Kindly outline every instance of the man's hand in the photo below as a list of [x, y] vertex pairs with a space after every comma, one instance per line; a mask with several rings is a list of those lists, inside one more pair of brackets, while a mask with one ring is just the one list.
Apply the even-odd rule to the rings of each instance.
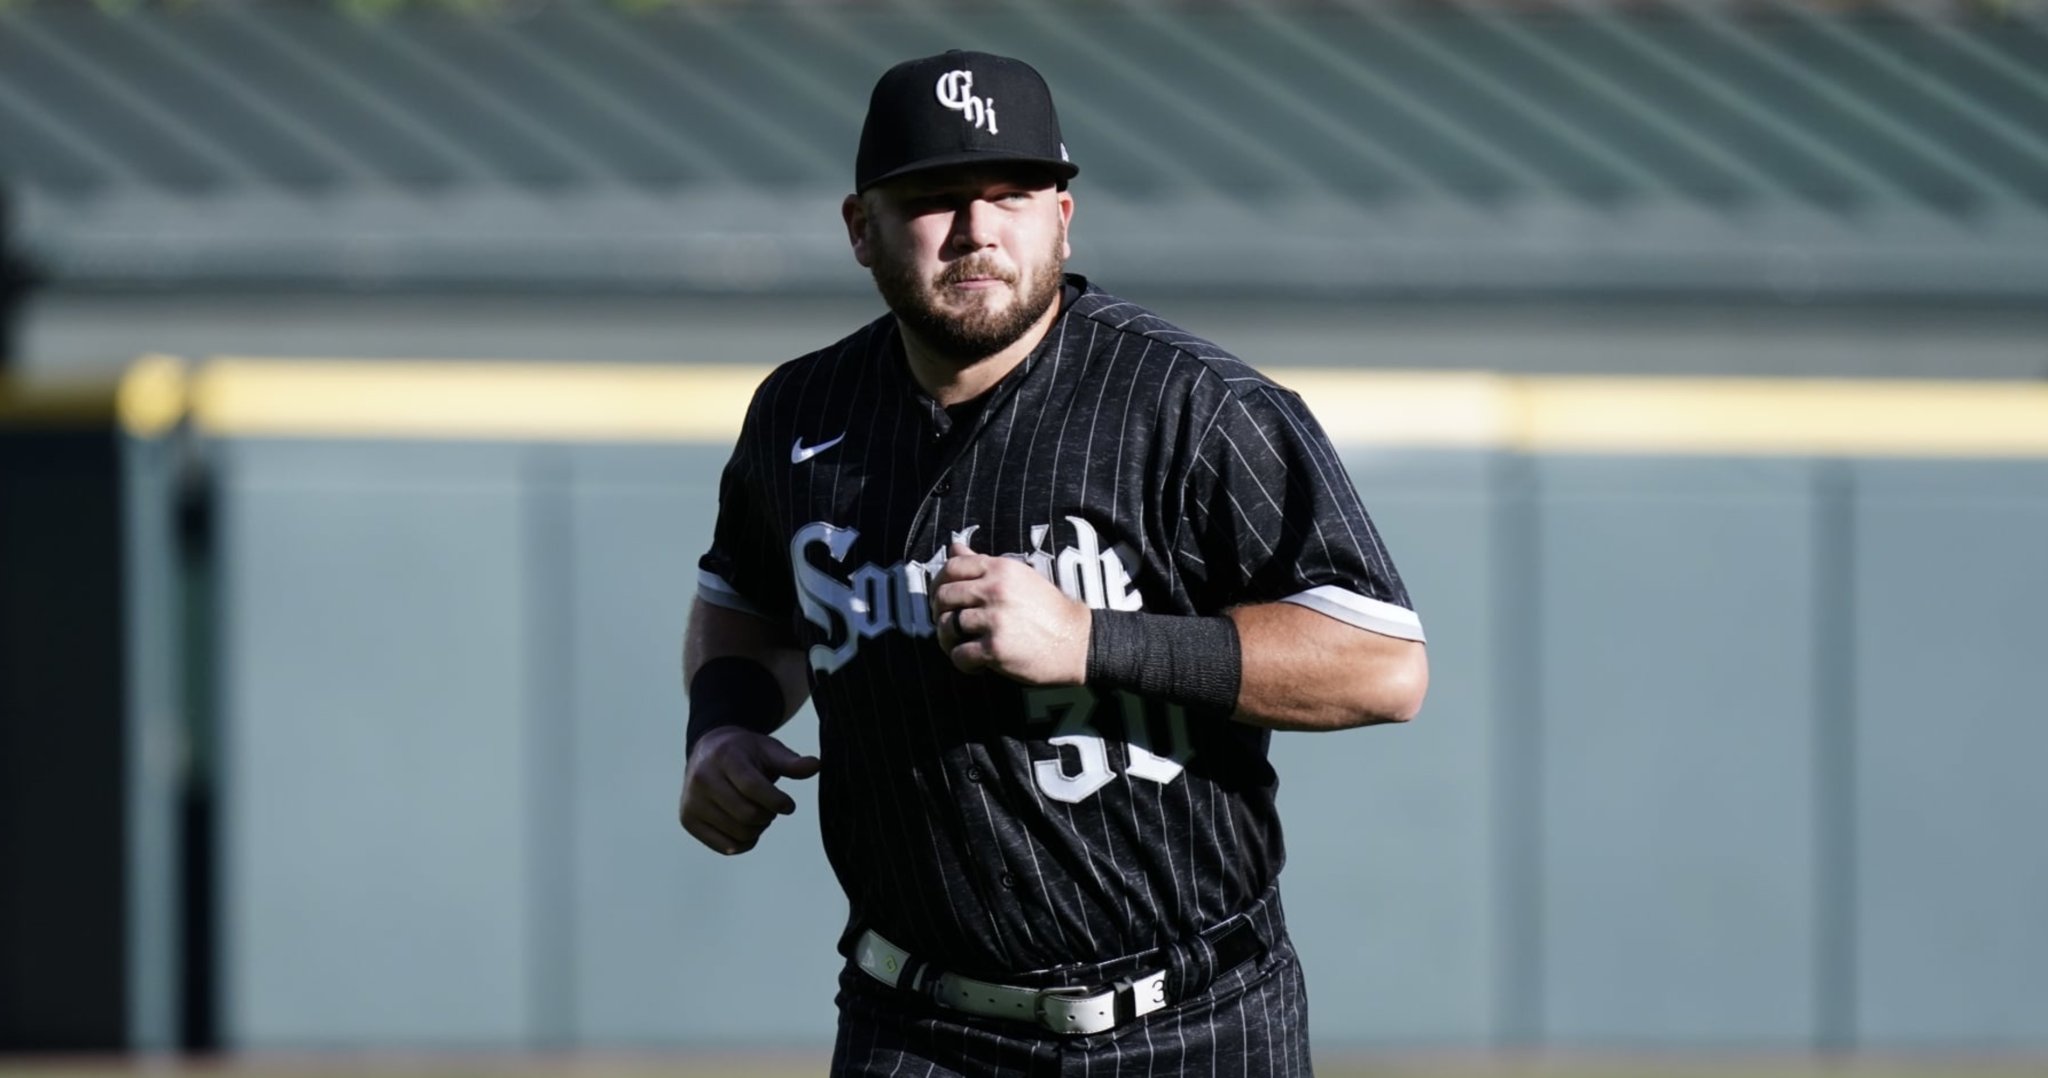
[[775, 785], [780, 778], [806, 779], [817, 775], [822, 765], [817, 757], [799, 755], [775, 738], [735, 726], [705, 732], [688, 761], [679, 814], [683, 829], [713, 850], [728, 855], [750, 851], [776, 816], [793, 814], [795, 802]]
[[975, 554], [962, 540], [955, 539], [931, 594], [939, 641], [957, 668], [967, 673], [989, 670], [1028, 685], [1078, 685], [1085, 681], [1091, 616], [1087, 607], [1066, 597], [1058, 588], [1027, 565], [1015, 559]]

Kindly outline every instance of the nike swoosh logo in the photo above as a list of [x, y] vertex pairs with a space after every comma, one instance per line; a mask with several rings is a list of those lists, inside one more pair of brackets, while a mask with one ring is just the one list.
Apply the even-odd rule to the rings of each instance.
[[813, 446], [807, 447], [803, 445], [800, 437], [793, 442], [791, 453], [791, 464], [800, 464], [835, 446], [845, 439], [847, 434], [843, 433], [837, 437]]

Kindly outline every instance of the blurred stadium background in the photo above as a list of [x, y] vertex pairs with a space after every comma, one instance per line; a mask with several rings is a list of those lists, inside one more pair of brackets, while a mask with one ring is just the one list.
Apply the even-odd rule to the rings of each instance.
[[1080, 176], [1074, 268], [1299, 384], [1334, 433], [1430, 622], [1436, 688], [1413, 728], [1276, 742], [1293, 860], [1285, 877], [1331, 1073], [1619, 1073], [2048, 1073], [2048, 628], [2048, 4], [1616, 0], [0, 0], [0, 1072], [212, 1051], [302, 1074], [371, 1052], [390, 1073], [777, 1073], [810, 1070], [828, 1038], [839, 901], [805, 814], [732, 863], [695, 850], [672, 824], [681, 724], [674, 651], [739, 401], [763, 368], [834, 339], [879, 310], [837, 224], [868, 87], [895, 60], [957, 46], [1021, 55], [1053, 83]]

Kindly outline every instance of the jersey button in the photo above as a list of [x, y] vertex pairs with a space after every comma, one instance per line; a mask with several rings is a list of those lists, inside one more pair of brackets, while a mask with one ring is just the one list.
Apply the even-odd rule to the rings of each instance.
[[1015, 889], [1017, 885], [1017, 879], [1011, 872], [1003, 872], [999, 879], [1001, 886], [1006, 889]]
[[966, 771], [966, 776], [969, 781], [975, 783], [984, 783], [985, 773], [978, 765], [971, 765]]
[[952, 488], [950, 477], [940, 479], [934, 489], [934, 493], [940, 496], [950, 495]]

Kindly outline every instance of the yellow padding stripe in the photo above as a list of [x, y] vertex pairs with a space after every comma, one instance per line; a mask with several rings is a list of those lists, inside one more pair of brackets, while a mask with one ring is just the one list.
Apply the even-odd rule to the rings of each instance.
[[172, 428], [183, 419], [187, 410], [188, 373], [182, 360], [167, 355], [145, 355], [131, 364], [119, 383], [116, 392], [116, 409], [124, 428], [137, 436], [154, 437]]
[[[1459, 448], [1561, 452], [1731, 455], [2048, 456], [2048, 384], [2001, 382], [1660, 378], [1518, 377], [1476, 372], [1359, 372], [1320, 369], [1271, 371], [1275, 379], [1300, 391], [1339, 446]], [[765, 365], [646, 366], [219, 358], [200, 366], [184, 385], [193, 421], [201, 432], [230, 436], [731, 442]], [[132, 427], [152, 411], [129, 407], [125, 385], [122, 411]], [[152, 396], [136, 389], [137, 399], [170, 400], [169, 387]]]
[[184, 394], [185, 371], [180, 359], [148, 354], [133, 361], [119, 379], [110, 383], [102, 377], [76, 381], [33, 379], [0, 374], [0, 429], [29, 429], [112, 430], [115, 422], [128, 432], [143, 436], [156, 436], [178, 423], [186, 413]]
[[1879, 381], [1546, 378], [1527, 380], [1522, 390], [1525, 409], [1518, 443], [1549, 451], [1791, 455], [2030, 456], [2048, 454], [2048, 385], [2009, 382]]
[[1690, 454], [1701, 455], [2048, 456], [2048, 384], [1987, 381], [1680, 378], [1513, 377], [1490, 375], [1279, 372], [1278, 379], [1300, 391], [1339, 445], [1389, 445], [1423, 447], [1497, 447], [1539, 452]]
[[1479, 372], [1360, 372], [1320, 369], [1266, 371], [1270, 377], [1301, 394], [1334, 443], [1340, 446], [1368, 445], [1424, 448], [1492, 448], [1511, 444], [1520, 408], [1517, 379]]
[[192, 413], [200, 430], [225, 435], [573, 441], [732, 441], [754, 388], [768, 372], [768, 367], [718, 366], [682, 367], [435, 362], [381, 362], [220, 358], [200, 369], [192, 385]]
[[0, 374], [0, 429], [24, 429], [86, 431], [106, 428], [114, 414], [112, 388], [102, 382], [34, 379]]

